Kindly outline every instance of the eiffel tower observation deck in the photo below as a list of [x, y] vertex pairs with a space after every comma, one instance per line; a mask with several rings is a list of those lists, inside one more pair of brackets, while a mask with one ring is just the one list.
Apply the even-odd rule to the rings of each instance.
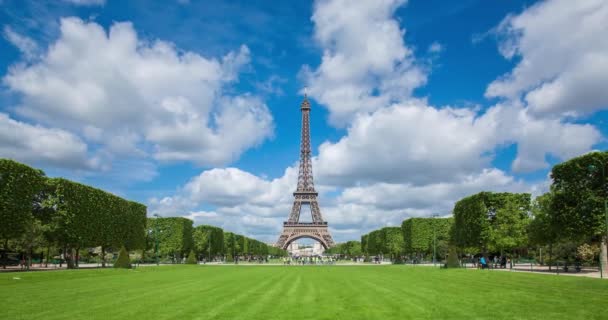
[[[317, 199], [318, 194], [314, 187], [312, 167], [310, 136], [310, 116], [311, 106], [306, 95], [305, 95], [300, 107], [302, 118], [300, 155], [299, 170], [297, 187], [294, 193], [294, 202], [288, 220], [283, 223], [283, 230], [275, 246], [285, 249], [294, 241], [301, 238], [310, 238], [319, 242], [326, 249], [333, 246], [334, 242], [328, 229], [328, 224], [323, 219]], [[312, 216], [312, 222], [300, 222], [303, 205], [310, 207], [310, 211]]]

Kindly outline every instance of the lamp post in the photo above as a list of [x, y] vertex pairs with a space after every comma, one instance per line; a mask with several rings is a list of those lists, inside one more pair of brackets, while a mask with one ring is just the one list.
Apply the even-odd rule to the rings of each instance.
[[159, 265], [158, 249], [159, 241], [158, 237], [159, 233], [158, 228], [158, 218], [160, 218], [161, 217], [157, 214], [152, 215], [157, 218], [157, 220], [155, 224], [155, 258], [157, 266]]
[[436, 224], [434, 220], [434, 218], [438, 217], [439, 215], [435, 213], [430, 216], [433, 218], [433, 258], [433, 265], [435, 268], [436, 264]]
[[[604, 199], [604, 207], [605, 221], [606, 233], [604, 243], [604, 247], [608, 246], [608, 196], [605, 190]], [[599, 164], [602, 169], [602, 174], [601, 187], [603, 188], [606, 183], [606, 164], [598, 160], [593, 159]], [[600, 253], [600, 275], [603, 279], [603, 271], [604, 267], [601, 255]], [[593, 172], [597, 170], [597, 166], [591, 164], [588, 169]], [[604, 255], [608, 255], [608, 251], [607, 253]]]

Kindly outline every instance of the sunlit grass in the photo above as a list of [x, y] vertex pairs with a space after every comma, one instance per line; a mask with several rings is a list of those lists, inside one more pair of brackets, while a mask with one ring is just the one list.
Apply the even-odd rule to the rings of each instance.
[[607, 319], [608, 281], [586, 278], [476, 270], [442, 270], [426, 267], [382, 266], [182, 266], [142, 267], [135, 270], [117, 270], [107, 269], [0, 274], [0, 300], [2, 319], [285, 319], [556, 319]]

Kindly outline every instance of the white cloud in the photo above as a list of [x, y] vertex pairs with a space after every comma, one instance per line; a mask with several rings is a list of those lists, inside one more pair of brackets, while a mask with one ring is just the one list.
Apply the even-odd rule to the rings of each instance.
[[37, 125], [36, 126], [21, 122], [12, 119], [6, 114], [0, 112], [0, 157], [5, 158], [10, 158], [32, 164], [37, 165], [42, 163], [49, 164], [62, 168], [91, 169], [98, 166], [97, 160], [87, 157], [87, 145], [78, 137], [64, 130], [47, 128]]
[[63, 1], [79, 6], [101, 6], [105, 5], [106, 1], [107, 0], [63, 0]]
[[[297, 172], [293, 167], [289, 167], [281, 178], [274, 179], [270, 181], [236, 168], [216, 169], [208, 170], [193, 178], [185, 185], [184, 190], [189, 198], [198, 203], [202, 202], [224, 207], [230, 207], [246, 205], [252, 205], [262, 207], [258, 209], [270, 208], [274, 208], [278, 205], [287, 203], [292, 201], [291, 194], [295, 188], [297, 177]], [[253, 211], [260, 211], [250, 207], [249, 209]]]
[[441, 52], [445, 49], [444, 48], [440, 43], [435, 41], [428, 47], [427, 51], [430, 53], [436, 54]]
[[[257, 237], [265, 241], [276, 241], [282, 226], [282, 221], [286, 220], [290, 212], [293, 199], [292, 193], [296, 185], [296, 169], [290, 166], [282, 177], [271, 180], [234, 168], [208, 170], [193, 178], [173, 196], [162, 199], [149, 199], [149, 212], [170, 215], [179, 215], [189, 217], [197, 224], [210, 224]], [[335, 237], [339, 241], [356, 238], [361, 234], [375, 228], [399, 224], [408, 217], [427, 216], [432, 213], [438, 212], [444, 215], [450, 214], [454, 202], [466, 195], [486, 190], [497, 191], [526, 192], [541, 193], [547, 186], [530, 185], [516, 179], [497, 169], [484, 169], [479, 173], [475, 173], [453, 182], [441, 182], [419, 186], [405, 183], [401, 184], [380, 183], [340, 189], [337, 198], [321, 192], [319, 198], [321, 211]], [[214, 210], [197, 210], [201, 207], [213, 206]], [[327, 187], [320, 186], [318, 190], [327, 190]]]
[[220, 59], [202, 57], [197, 53], [179, 50], [171, 43], [159, 40], [151, 41], [140, 39], [130, 23], [116, 23], [106, 32], [100, 25], [75, 18], [61, 19], [60, 37], [36, 63], [28, 65], [13, 65], [3, 80], [9, 89], [20, 94], [23, 99], [16, 111], [24, 117], [50, 125], [82, 133], [84, 137], [102, 145], [108, 152], [120, 154], [150, 152], [157, 159], [163, 161], [191, 161], [204, 166], [225, 164], [235, 160], [247, 149], [259, 144], [273, 133], [273, 119], [266, 105], [258, 97], [247, 94], [227, 95], [225, 87], [237, 81], [239, 72], [250, 60], [250, 51], [245, 45], [235, 52], [230, 52]]
[[336, 125], [345, 125], [359, 112], [371, 112], [394, 102], [408, 97], [414, 89], [426, 82], [426, 74], [421, 67], [415, 64], [412, 50], [406, 46], [403, 39], [405, 30], [400, 28], [398, 21], [393, 16], [395, 10], [406, 2], [402, 0], [360, 1], [333, 0], [329, 1], [320, 0], [315, 2], [312, 19], [315, 24], [314, 37], [323, 50], [322, 64], [315, 70], [306, 67], [301, 70], [310, 95], [330, 109], [330, 121]]
[[25, 59], [29, 60], [33, 58], [37, 55], [39, 49], [35, 41], [30, 38], [26, 36], [21, 35], [13, 30], [10, 26], [6, 25], [4, 28], [4, 37], [12, 44], [19, 49], [22, 54], [23, 54]]
[[369, 115], [359, 115], [348, 129], [347, 134], [335, 143], [325, 142], [320, 146], [317, 160], [315, 164], [321, 179], [325, 184], [337, 184], [348, 186], [363, 182], [411, 183], [417, 185], [422, 185], [439, 182], [457, 181], [488, 166], [493, 158], [496, 147], [516, 143], [518, 151], [512, 168], [517, 171], [531, 171], [548, 167], [545, 158], [548, 153], [563, 160], [588, 151], [602, 138], [600, 132], [591, 125], [569, 124], [558, 120], [533, 118], [523, 107], [496, 105], [479, 116], [472, 109], [434, 108], [419, 100], [410, 100], [377, 111]]
[[513, 70], [490, 84], [487, 89], [486, 97], [505, 97], [511, 99], [519, 99], [522, 95], [530, 110], [537, 115], [585, 115], [600, 109], [608, 109], [608, 91], [604, 89], [608, 80], [608, 43], [605, 39], [608, 32], [608, 2], [600, 0], [574, 1], [564, 0], [548, 0], [536, 4], [517, 15], [508, 15], [497, 28], [497, 33], [501, 37], [500, 50], [503, 56], [510, 59], [516, 57], [519, 61]]
[[490, 151], [492, 147], [488, 142], [491, 137], [493, 128], [476, 120], [475, 115], [471, 110], [445, 108], [440, 110], [427, 106], [423, 101], [412, 100], [408, 102], [379, 110], [370, 115], [361, 115], [356, 118], [345, 136], [336, 143], [326, 142], [320, 146], [317, 167], [322, 180], [328, 183], [351, 185], [357, 181], [410, 182], [416, 184], [423, 184], [439, 181], [449, 181], [478, 170], [488, 164], [490, 157], [482, 157], [483, 152]]

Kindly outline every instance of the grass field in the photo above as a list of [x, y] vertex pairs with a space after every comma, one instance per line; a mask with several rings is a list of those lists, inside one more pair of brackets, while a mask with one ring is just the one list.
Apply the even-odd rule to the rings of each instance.
[[427, 267], [374, 266], [189, 266], [141, 267], [135, 270], [88, 270], [12, 273], [0, 273], [0, 314], [2, 319], [273, 319], [608, 319], [608, 281], [587, 278], [477, 270], [440, 270]]

